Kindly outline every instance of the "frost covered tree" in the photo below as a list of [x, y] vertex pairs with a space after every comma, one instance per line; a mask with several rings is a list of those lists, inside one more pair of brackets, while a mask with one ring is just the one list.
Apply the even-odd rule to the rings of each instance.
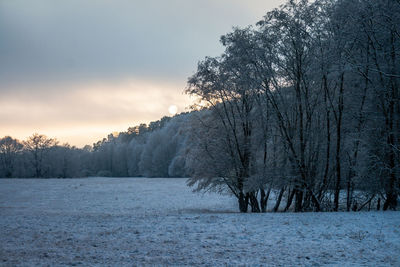
[[[200, 158], [200, 162], [188, 161], [193, 170], [191, 184], [196, 184], [204, 189], [223, 184], [240, 197], [247, 196], [251, 203], [251, 196], [258, 197], [263, 211], [271, 189], [278, 192], [278, 207], [283, 195], [287, 196], [285, 210], [289, 209], [294, 199], [294, 211], [317, 210], [338, 210], [344, 206], [348, 211], [361, 209], [376, 199], [381, 197], [385, 200], [384, 209], [395, 209], [399, 192], [399, 80], [399, 1], [327, 0], [309, 1], [291, 1], [267, 14], [254, 28], [236, 29], [221, 38], [225, 51], [219, 58], [207, 58], [199, 64], [196, 74], [190, 78], [187, 93], [198, 97], [205, 108], [204, 115], [198, 116], [203, 123], [192, 126], [201, 134], [192, 133], [194, 149], [190, 150], [190, 158]], [[214, 171], [200, 169], [206, 163], [215, 165]], [[342, 189], [346, 189], [346, 198], [342, 199]], [[234, 170], [229, 178], [225, 170]], [[237, 188], [232, 186], [232, 181], [237, 181]]]
[[17, 153], [21, 152], [21, 151], [23, 147], [22, 143], [15, 139], [9, 136], [6, 136], [0, 139], [0, 152], [1, 168], [1, 172], [4, 176], [8, 178], [12, 177], [14, 171], [15, 163], [15, 159], [17, 155]]
[[[373, 148], [371, 152], [373, 166], [379, 171], [386, 198], [383, 209], [396, 209], [400, 186], [399, 174], [400, 162], [399, 143], [400, 145], [400, 98], [399, 94], [400, 76], [400, 3], [397, 1], [365, 1], [360, 1], [361, 12], [359, 18], [359, 24], [363, 34], [368, 40], [368, 45], [365, 49], [370, 61], [369, 68], [361, 72], [361, 75], [367, 76], [372, 89], [376, 110], [374, 124], [375, 128], [373, 134], [376, 140], [380, 141], [377, 147]], [[355, 65], [362, 65], [363, 62], [356, 58]]]
[[300, 211], [304, 209], [304, 205], [310, 199], [315, 209], [320, 210], [320, 202], [315, 191], [315, 162], [319, 162], [317, 150], [319, 150], [319, 123], [317, 110], [320, 102], [320, 93], [313, 85], [312, 74], [313, 70], [314, 50], [313, 44], [314, 36], [313, 31], [318, 13], [316, 5], [309, 5], [307, 1], [298, 2], [290, 1], [286, 5], [269, 13], [258, 24], [260, 28], [262, 45], [267, 56], [264, 65], [269, 69], [269, 76], [262, 82], [266, 98], [269, 103], [275, 117], [280, 134], [287, 148], [287, 155], [293, 170], [293, 193], [295, 197], [295, 210]]
[[175, 176], [180, 173], [182, 175], [185, 173], [184, 168], [184, 162], [182, 158], [177, 156], [184, 143], [185, 137], [185, 132], [182, 130], [185, 126], [188, 115], [184, 114], [182, 115], [176, 116], [159, 126], [154, 130], [148, 133], [145, 144], [143, 146], [140, 160], [138, 164], [140, 172], [147, 177], [166, 177]]
[[81, 171], [84, 169], [84, 162], [82, 156], [85, 152], [85, 150], [80, 150], [66, 143], [62, 145], [56, 145], [49, 148], [48, 154], [45, 161], [46, 171], [46, 176], [49, 177], [62, 178], [77, 177], [81, 177], [82, 175]]
[[25, 150], [29, 152], [30, 156], [30, 161], [32, 165], [35, 177], [38, 178], [44, 176], [44, 166], [46, 158], [49, 152], [51, 147], [56, 145], [59, 142], [55, 139], [47, 138], [47, 136], [35, 133], [31, 136], [25, 141], [23, 143]]
[[[250, 177], [252, 169], [252, 162], [254, 158], [252, 149], [253, 135], [253, 124], [252, 115], [255, 105], [255, 97], [257, 90], [252, 81], [251, 76], [251, 71], [248, 71], [248, 65], [245, 64], [246, 56], [246, 43], [241, 43], [249, 40], [247, 35], [252, 33], [249, 31], [237, 31], [221, 38], [221, 42], [226, 48], [225, 54], [218, 58], [207, 58], [203, 61], [199, 63], [197, 72], [189, 80], [186, 92], [191, 95], [198, 97], [202, 103], [211, 109], [213, 117], [220, 132], [219, 134], [222, 138], [221, 142], [225, 145], [222, 151], [225, 153], [224, 160], [228, 162], [228, 173], [221, 173], [217, 179], [225, 181], [225, 184], [238, 199], [240, 212], [246, 212], [248, 207], [249, 200], [253, 211], [259, 212], [260, 210], [254, 191], [248, 191], [245, 187], [246, 182]], [[197, 171], [193, 181], [200, 180], [204, 178], [201, 172]], [[208, 157], [216, 160], [220, 160], [220, 156], [209, 153]], [[211, 127], [205, 123], [204, 128]], [[215, 143], [215, 141], [209, 140], [211, 142]]]
[[141, 176], [141, 173], [139, 168], [139, 164], [144, 145], [137, 138], [133, 138], [130, 142], [127, 148], [127, 159], [128, 171], [128, 175], [132, 177], [136, 177]]

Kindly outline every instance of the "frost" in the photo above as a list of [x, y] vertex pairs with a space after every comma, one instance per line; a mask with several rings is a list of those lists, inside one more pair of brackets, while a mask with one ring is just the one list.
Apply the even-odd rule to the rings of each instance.
[[203, 194], [193, 193], [186, 185], [186, 179], [106, 178], [87, 178], [83, 179], [0, 179], [0, 265], [10, 266], [21, 265], [114, 265], [196, 265], [278, 265], [282, 266], [305, 265], [340, 265], [395, 266], [400, 264], [400, 212], [320, 213], [285, 213], [241, 214], [237, 212], [237, 201], [233, 198], [212, 193]]

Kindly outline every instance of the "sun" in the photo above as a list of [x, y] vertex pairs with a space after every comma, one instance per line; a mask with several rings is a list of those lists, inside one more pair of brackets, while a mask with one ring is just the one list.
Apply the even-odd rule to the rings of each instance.
[[176, 105], [173, 105], [169, 106], [168, 110], [171, 115], [175, 115], [177, 113], [178, 109]]

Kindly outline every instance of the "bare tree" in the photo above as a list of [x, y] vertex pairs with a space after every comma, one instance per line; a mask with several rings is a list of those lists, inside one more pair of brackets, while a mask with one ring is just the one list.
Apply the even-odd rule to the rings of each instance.
[[254, 109], [255, 103], [255, 89], [250, 78], [251, 72], [247, 71], [246, 58], [245, 50], [247, 47], [242, 43], [250, 40], [251, 31], [242, 31], [238, 30], [229, 35], [222, 37], [222, 42], [226, 47], [226, 52], [220, 59], [216, 58], [207, 58], [202, 62], [199, 63], [197, 73], [189, 79], [187, 93], [196, 96], [212, 110], [214, 117], [222, 127], [220, 127], [221, 134], [224, 138], [225, 148], [232, 168], [230, 177], [222, 177], [234, 195], [238, 198], [240, 212], [246, 212], [249, 201], [253, 212], [259, 212], [260, 208], [256, 197], [256, 193], [252, 191], [246, 193], [245, 184], [250, 176], [253, 157], [252, 146], [254, 126], [251, 115]]
[[31, 155], [31, 162], [33, 166], [36, 179], [44, 175], [43, 170], [44, 172], [44, 161], [45, 157], [48, 152], [50, 147], [54, 146], [59, 142], [54, 139], [48, 138], [44, 135], [41, 135], [36, 133], [31, 136], [25, 141], [23, 142], [24, 146], [24, 149], [28, 151]]
[[22, 149], [23, 145], [16, 139], [13, 138], [9, 136], [6, 136], [0, 139], [0, 157], [4, 172], [5, 177], [11, 177], [13, 173], [14, 167], [14, 163], [17, 152], [18, 154]]

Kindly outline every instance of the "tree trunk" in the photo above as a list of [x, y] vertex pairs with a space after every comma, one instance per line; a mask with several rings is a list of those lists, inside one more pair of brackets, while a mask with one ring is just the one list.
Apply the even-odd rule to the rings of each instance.
[[346, 209], [349, 213], [351, 206], [352, 202], [352, 185], [351, 181], [353, 176], [351, 169], [349, 175], [349, 176], [347, 180], [347, 188], [346, 205]]
[[261, 188], [260, 189], [260, 193], [261, 197], [260, 200], [261, 212], [265, 213], [267, 209], [267, 205], [271, 190], [271, 187], [270, 187], [267, 192], [266, 194], [265, 191], [265, 190]]
[[310, 200], [311, 196], [309, 191], [306, 191], [304, 195], [303, 196], [303, 202], [302, 211], [309, 211], [310, 209]]
[[282, 187], [278, 196], [277, 200], [273, 209], [274, 212], [277, 212], [279, 208], [283, 195], [285, 191], [285, 187]]
[[397, 204], [397, 198], [398, 196], [396, 190], [396, 175], [395, 170], [396, 166], [395, 159], [395, 153], [394, 149], [395, 145], [395, 138], [393, 133], [394, 129], [393, 127], [394, 105], [394, 101], [395, 100], [391, 99], [389, 104], [388, 135], [387, 142], [389, 151], [388, 159], [389, 157], [389, 172], [390, 170], [389, 179], [389, 183], [386, 187], [386, 200], [383, 207], [383, 210], [396, 210]]
[[296, 195], [295, 204], [295, 212], [301, 212], [303, 209], [303, 191], [302, 191], [298, 189], [293, 190], [295, 191], [295, 197]]
[[385, 211], [389, 209], [390, 210], [396, 210], [397, 204], [397, 194], [391, 189], [395, 186], [391, 185], [394, 184], [392, 179], [391, 179], [389, 187], [389, 191], [386, 194], [386, 199], [383, 208], [384, 212]]
[[255, 213], [259, 213], [260, 211], [260, 209], [257, 198], [256, 197], [254, 192], [249, 192], [251, 193], [248, 193], [250, 201], [251, 209], [251, 211]]
[[343, 105], [343, 101], [344, 79], [344, 73], [342, 73], [341, 76], [341, 82], [339, 92], [339, 96], [338, 111], [336, 121], [337, 125], [336, 130], [337, 137], [336, 142], [336, 182], [334, 198], [334, 211], [338, 211], [339, 207], [339, 203], [341, 184], [341, 159], [340, 155], [341, 151], [341, 129], [342, 123]]
[[286, 213], [287, 209], [288, 211], [292, 203], [294, 196], [294, 195], [296, 191], [294, 189], [291, 191], [289, 190], [288, 194], [288, 198], [285, 209], [284, 210]]
[[318, 194], [318, 199], [320, 202], [322, 198], [324, 193], [328, 186], [328, 177], [330, 165], [331, 137], [330, 115], [330, 111], [328, 107], [327, 97], [328, 91], [327, 79], [326, 75], [323, 75], [324, 95], [325, 110], [326, 116], [326, 152], [325, 150], [326, 155], [324, 172], [321, 186], [320, 186]]
[[243, 192], [240, 192], [238, 200], [239, 204], [239, 208], [240, 212], [245, 213], [247, 212], [248, 206], [248, 198], [249, 200], [248, 194], [244, 195]]

